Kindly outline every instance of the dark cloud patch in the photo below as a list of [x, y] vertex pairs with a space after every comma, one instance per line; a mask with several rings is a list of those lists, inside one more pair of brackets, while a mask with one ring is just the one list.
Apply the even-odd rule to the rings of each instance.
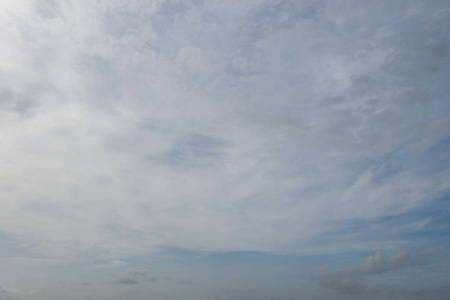
[[122, 278], [118, 279], [115, 283], [117, 284], [130, 285], [137, 284], [140, 282], [137, 279], [133, 278]]
[[92, 286], [95, 284], [88, 282], [82, 282], [81, 285], [84, 286]]
[[175, 278], [167, 276], [162, 276], [163, 281], [167, 283], [179, 285], [190, 285], [195, 283], [193, 281], [189, 279], [185, 279]]

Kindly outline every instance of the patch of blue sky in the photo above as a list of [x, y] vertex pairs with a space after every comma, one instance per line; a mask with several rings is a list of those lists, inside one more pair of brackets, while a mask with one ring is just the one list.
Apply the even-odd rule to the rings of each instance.
[[223, 149], [227, 144], [223, 141], [216, 138], [200, 134], [189, 134], [181, 137], [179, 140], [175, 142], [171, 150], [164, 154], [162, 161], [173, 166], [199, 166], [219, 161], [222, 156]]

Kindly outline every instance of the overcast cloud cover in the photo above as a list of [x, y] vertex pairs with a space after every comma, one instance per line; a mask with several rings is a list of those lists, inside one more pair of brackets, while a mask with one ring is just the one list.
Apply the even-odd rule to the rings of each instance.
[[0, 13], [0, 298], [17, 299], [229, 299], [361, 299], [446, 299], [450, 293], [450, 201], [450, 3], [446, 1], [422, 1], [156, 0], [1, 0]]

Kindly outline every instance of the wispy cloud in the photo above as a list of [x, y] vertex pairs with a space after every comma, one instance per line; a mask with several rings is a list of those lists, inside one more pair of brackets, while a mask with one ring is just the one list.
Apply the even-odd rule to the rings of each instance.
[[[430, 159], [440, 166], [444, 156], [429, 156], [428, 150], [443, 153], [447, 146], [446, 85], [442, 75], [448, 63], [446, 52], [448, 38], [438, 32], [448, 26], [443, 5], [420, 6], [420, 26], [413, 7], [397, 4], [388, 9], [384, 3], [360, 5], [358, 12], [330, 3], [253, 1], [245, 5], [193, 2], [162, 1], [144, 5], [139, 1], [124, 2], [118, 0], [108, 3], [44, 1], [38, 2], [24, 1], [18, 6], [9, 1], [2, 13], [1, 29], [5, 34], [0, 68], [6, 77], [2, 89], [2, 138], [8, 146], [0, 151], [6, 163], [2, 172], [3, 198], [12, 199], [3, 206], [1, 224], [4, 231], [33, 246], [34, 251], [48, 256], [71, 257], [97, 249], [96, 255], [116, 257], [140, 254], [166, 246], [209, 251], [245, 250], [266, 251], [298, 251], [303, 240], [333, 230], [332, 221], [355, 219], [369, 220], [419, 209], [448, 187], [448, 168], [424, 171]], [[397, 14], [402, 14], [402, 22], [397, 22]]]
[[[444, 243], [442, 231], [449, 231], [448, 216], [450, 129], [449, 74], [449, 1], [311, 1], [272, 0], [224, 1], [171, 0], [153, 1], [129, 0], [92, 1], [84, 0], [3, 0], [0, 10], [0, 203], [0, 228], [8, 247], [0, 247], [0, 258], [15, 257], [15, 268], [23, 270], [25, 258], [37, 259], [28, 268], [43, 268], [51, 262], [85, 266], [88, 271], [101, 273], [116, 268], [126, 275], [109, 280], [126, 285], [142, 281], [140, 275], [128, 273], [125, 268], [134, 268], [133, 259], [156, 256], [162, 248], [186, 249], [195, 253], [217, 253], [239, 251], [309, 255], [346, 253], [351, 251], [417, 249]], [[158, 271], [154, 274], [167, 274], [176, 279], [171, 272]], [[119, 267], [113, 261], [127, 262]]]

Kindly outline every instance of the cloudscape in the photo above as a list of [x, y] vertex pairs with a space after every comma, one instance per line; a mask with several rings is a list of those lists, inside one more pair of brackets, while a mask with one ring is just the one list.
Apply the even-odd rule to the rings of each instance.
[[182, 300], [360, 300], [446, 300], [450, 291], [450, 1], [244, 0], [2, 0], [0, 10], [0, 299], [22, 300], [93, 299]]

